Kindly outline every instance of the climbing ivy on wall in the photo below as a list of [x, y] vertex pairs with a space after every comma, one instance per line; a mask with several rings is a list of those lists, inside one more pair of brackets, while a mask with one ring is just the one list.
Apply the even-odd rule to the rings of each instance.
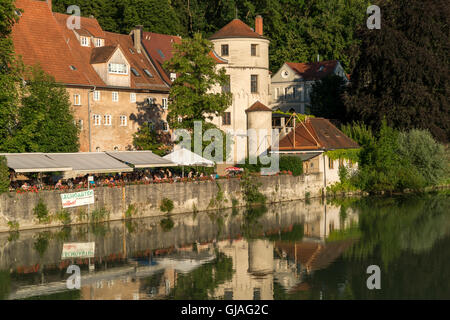
[[341, 149], [328, 151], [324, 153], [326, 156], [332, 160], [336, 160], [341, 159], [350, 160], [354, 163], [359, 162], [359, 154], [361, 149], [357, 148], [359, 149]]

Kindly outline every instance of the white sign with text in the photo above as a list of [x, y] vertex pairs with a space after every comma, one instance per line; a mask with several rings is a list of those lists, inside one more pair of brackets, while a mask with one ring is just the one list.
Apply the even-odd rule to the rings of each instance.
[[89, 190], [85, 191], [67, 194], [61, 194], [62, 204], [63, 208], [68, 208], [81, 206], [90, 204], [94, 204], [95, 199], [94, 198], [94, 191], [92, 190]]

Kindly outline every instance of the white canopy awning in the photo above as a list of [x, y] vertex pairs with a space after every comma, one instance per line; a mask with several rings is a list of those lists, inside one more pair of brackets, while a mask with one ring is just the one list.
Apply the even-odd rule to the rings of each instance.
[[204, 158], [184, 148], [181, 148], [177, 150], [163, 157], [163, 158], [171, 161], [181, 166], [213, 166], [216, 164], [212, 161]]
[[155, 154], [150, 151], [125, 151], [123, 152], [105, 152], [110, 156], [129, 165], [131, 165], [137, 168], [167, 167], [177, 166], [177, 164], [170, 161], [159, 156]]
[[73, 171], [78, 174], [99, 173], [111, 173], [130, 172], [134, 169], [103, 152], [87, 152], [85, 153], [58, 153], [46, 154], [58, 163], [72, 167]]
[[66, 164], [62, 164], [52, 159], [43, 153], [4, 153], [0, 155], [6, 157], [8, 167], [12, 169], [18, 173], [29, 173], [50, 172], [71, 171], [72, 167]]

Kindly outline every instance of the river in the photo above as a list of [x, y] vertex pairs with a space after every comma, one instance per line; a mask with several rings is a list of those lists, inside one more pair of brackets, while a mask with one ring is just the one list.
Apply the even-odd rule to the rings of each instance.
[[[312, 299], [450, 299], [450, 197], [447, 193], [416, 196], [350, 198], [324, 201], [316, 199], [270, 205], [265, 208], [227, 210], [172, 216], [173, 226], [162, 227], [160, 218], [151, 218], [41, 230], [26, 231], [0, 234], [0, 299], [134, 300], [165, 299], [303, 300]], [[63, 243], [95, 242], [95, 257], [61, 260]], [[69, 276], [66, 269], [72, 264], [81, 267], [81, 288], [68, 289], [66, 283]], [[373, 275], [367, 271], [368, 266], [379, 266], [379, 289], [368, 289], [367, 281]]]

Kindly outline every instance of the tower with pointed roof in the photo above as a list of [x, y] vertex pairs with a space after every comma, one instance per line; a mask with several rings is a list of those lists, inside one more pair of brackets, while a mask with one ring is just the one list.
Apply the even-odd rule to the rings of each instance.
[[[218, 68], [224, 68], [230, 80], [230, 86], [220, 90], [229, 90], [232, 94], [232, 104], [223, 117], [214, 119], [214, 123], [224, 131], [234, 134], [234, 150], [233, 159], [237, 162], [247, 157], [250, 151], [247, 138], [244, 134], [249, 129], [254, 129], [259, 132], [262, 128], [268, 131], [266, 135], [258, 138], [258, 146], [270, 146], [271, 126], [271, 117], [263, 115], [271, 115], [271, 110], [267, 106], [270, 101], [269, 97], [270, 91], [269, 50], [270, 41], [263, 35], [263, 19], [260, 15], [255, 18], [255, 29], [253, 29], [237, 18], [233, 20], [209, 38], [213, 42], [215, 54], [228, 62], [224, 64], [218, 64]], [[254, 152], [259, 153], [263, 152], [264, 147], [258, 147]]]

